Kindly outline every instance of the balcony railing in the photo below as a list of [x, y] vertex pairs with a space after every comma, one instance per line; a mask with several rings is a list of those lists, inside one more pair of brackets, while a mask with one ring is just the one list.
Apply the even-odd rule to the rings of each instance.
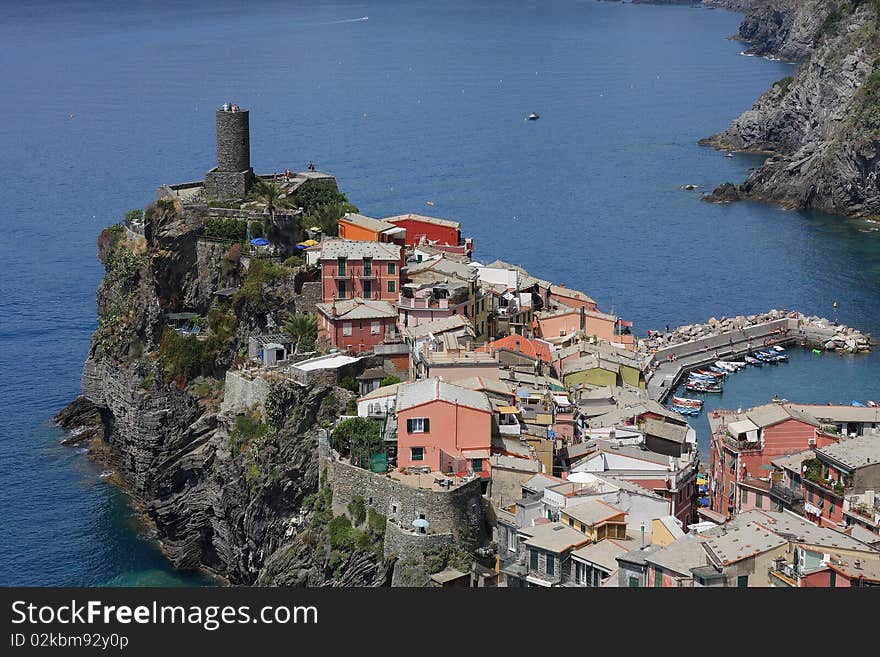
[[776, 563], [770, 567], [769, 572], [770, 577], [785, 586], [792, 587], [798, 587], [798, 575], [793, 565], [788, 563]]
[[795, 489], [779, 484], [775, 483], [771, 485], [770, 491], [770, 495], [781, 500], [786, 504], [791, 505], [804, 500], [804, 496], [801, 489]]
[[397, 303], [398, 307], [408, 309], [437, 309], [444, 310], [449, 308], [448, 299], [442, 299], [438, 300], [431, 298], [415, 298], [400, 296]]

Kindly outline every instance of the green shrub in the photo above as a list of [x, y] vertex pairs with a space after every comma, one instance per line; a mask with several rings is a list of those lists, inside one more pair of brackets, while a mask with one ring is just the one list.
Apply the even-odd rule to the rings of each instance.
[[367, 511], [368, 527], [370, 532], [375, 536], [383, 536], [386, 528], [386, 517], [369, 507]]
[[166, 327], [161, 340], [159, 352], [159, 362], [170, 378], [184, 382], [201, 374], [210, 367], [205, 347], [207, 343], [199, 340], [196, 336], [179, 334], [170, 327]]
[[124, 219], [126, 223], [138, 223], [144, 220], [144, 213], [142, 209], [135, 209], [130, 211], [126, 212]]
[[211, 217], [206, 221], [204, 235], [208, 237], [212, 237], [236, 241], [245, 240], [247, 233], [247, 222], [233, 218]]
[[364, 499], [362, 496], [354, 496], [350, 503], [347, 506], [348, 511], [352, 519], [354, 527], [360, 526], [366, 519], [367, 514]]
[[389, 375], [382, 379], [379, 386], [386, 386], [398, 384], [403, 381], [397, 376]]
[[344, 420], [338, 424], [331, 437], [331, 446], [341, 454], [350, 454], [353, 463], [366, 469], [370, 468], [370, 456], [382, 451], [383, 444], [378, 422], [367, 418], [355, 417]]
[[276, 263], [252, 258], [247, 276], [233, 298], [233, 306], [238, 310], [245, 304], [249, 304], [257, 311], [264, 310], [267, 306], [263, 295], [265, 286], [284, 278], [290, 274], [290, 270]]
[[293, 203], [302, 209], [306, 215], [319, 206], [348, 204], [349, 202], [345, 194], [335, 189], [324, 187], [306, 186], [298, 191], [292, 198]]
[[339, 383], [339, 387], [343, 388], [352, 392], [357, 393], [359, 390], [359, 384], [352, 376], [348, 375], [341, 379]]
[[349, 551], [355, 546], [357, 536], [355, 531], [347, 516], [346, 515], [336, 516], [328, 523], [329, 540], [331, 549], [339, 549]]
[[284, 260], [284, 266], [294, 268], [292, 267], [302, 266], [305, 262], [303, 258], [297, 255], [293, 255]]

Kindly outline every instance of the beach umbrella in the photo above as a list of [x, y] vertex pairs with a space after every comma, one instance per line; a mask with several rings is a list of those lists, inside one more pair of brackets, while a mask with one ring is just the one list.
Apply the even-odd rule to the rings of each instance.
[[250, 240], [250, 243], [255, 246], [265, 246], [269, 245], [269, 241], [265, 238], [259, 237]]
[[412, 526], [418, 528], [427, 529], [430, 523], [425, 519], [419, 518], [412, 521]]

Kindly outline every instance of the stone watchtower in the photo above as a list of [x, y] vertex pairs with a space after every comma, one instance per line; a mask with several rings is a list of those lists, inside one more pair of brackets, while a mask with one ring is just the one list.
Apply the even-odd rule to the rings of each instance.
[[216, 112], [217, 152], [217, 166], [205, 175], [205, 194], [210, 199], [240, 199], [246, 196], [255, 179], [254, 172], [250, 165], [249, 124], [249, 111], [240, 109], [237, 105], [227, 103]]

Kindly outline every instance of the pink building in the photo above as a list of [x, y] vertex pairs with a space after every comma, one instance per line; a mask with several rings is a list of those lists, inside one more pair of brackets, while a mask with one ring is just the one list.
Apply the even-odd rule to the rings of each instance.
[[320, 338], [336, 347], [356, 352], [369, 352], [379, 343], [396, 341], [400, 338], [397, 329], [397, 314], [394, 306], [385, 301], [372, 301], [356, 298], [343, 301], [316, 304], [319, 316], [318, 326]]
[[426, 466], [433, 471], [461, 473], [476, 472], [485, 478], [489, 478], [489, 462], [492, 434], [492, 406], [484, 393], [444, 382], [439, 379], [430, 378], [398, 386], [396, 407], [398, 426], [398, 463], [399, 467]]
[[322, 278], [322, 301], [342, 300], [356, 298], [396, 302], [400, 291], [400, 270], [403, 263], [401, 246], [393, 244], [365, 241], [333, 239], [321, 242], [321, 251], [319, 256]]

